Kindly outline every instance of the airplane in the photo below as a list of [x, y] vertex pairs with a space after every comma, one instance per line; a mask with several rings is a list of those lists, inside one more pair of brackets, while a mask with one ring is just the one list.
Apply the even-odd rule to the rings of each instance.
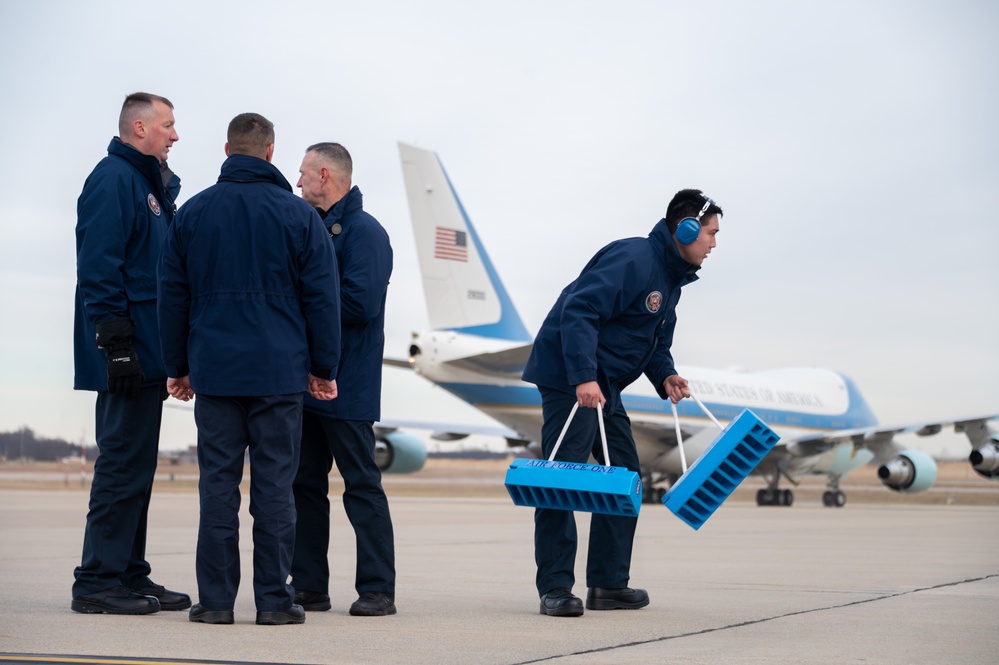
[[[437, 439], [448, 440], [478, 433], [504, 436], [510, 445], [538, 453], [542, 427], [541, 400], [536, 387], [520, 379], [533, 342], [435, 152], [399, 142], [399, 149], [431, 330], [413, 334], [407, 359], [385, 358], [385, 365], [408, 368], [493, 418], [501, 425], [490, 429], [456, 424], [383, 421], [377, 424], [380, 464], [388, 472], [421, 468], [426, 449], [417, 438], [402, 431], [406, 426], [431, 427]], [[766, 481], [755, 497], [759, 506], [791, 506], [794, 491], [779, 486], [782, 479], [796, 487], [801, 476], [826, 475], [828, 484], [821, 500], [826, 507], [844, 507], [847, 498], [839, 485], [848, 472], [877, 460], [879, 480], [892, 491], [921, 492], [933, 485], [937, 475], [936, 461], [923, 451], [900, 448], [893, 440], [896, 434], [934, 435], [947, 426], [967, 435], [973, 449], [968, 461], [980, 476], [999, 481], [999, 435], [988, 426], [999, 414], [882, 428], [853, 380], [835, 371], [817, 368], [788, 368], [751, 372], [731, 371], [679, 365], [677, 371], [722, 424], [748, 407], [782, 437], [751, 473]], [[683, 473], [670, 403], [659, 398], [650, 384], [640, 381], [622, 393], [639, 453], [644, 502], [658, 502]], [[686, 398], [677, 405], [683, 450], [691, 464], [714, 440], [718, 431], [698, 407]]]

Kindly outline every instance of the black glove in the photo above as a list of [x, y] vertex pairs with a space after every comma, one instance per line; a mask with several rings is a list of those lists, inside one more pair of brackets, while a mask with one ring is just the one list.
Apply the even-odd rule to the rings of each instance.
[[127, 318], [117, 318], [97, 324], [97, 347], [105, 349], [107, 359], [108, 391], [112, 394], [119, 394], [129, 397], [137, 397], [144, 379], [138, 357], [132, 345], [133, 322]]

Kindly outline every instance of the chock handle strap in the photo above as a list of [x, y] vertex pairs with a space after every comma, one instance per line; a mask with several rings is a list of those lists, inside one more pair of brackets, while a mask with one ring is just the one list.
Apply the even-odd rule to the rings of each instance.
[[724, 428], [715, 417], [694, 393], [690, 392], [688, 387], [688, 392], [690, 393], [690, 397], [694, 399], [694, 400], [705, 413], [714, 423], [719, 429], [723, 430]]
[[[683, 473], [687, 472], [687, 465], [682, 440], [676, 404], [670, 401], [674, 422], [677, 442], [679, 448]], [[720, 429], [725, 429], [694, 393], [690, 392], [688, 387], [688, 392], [693, 399], [714, 423]]]
[[609, 453], [607, 440], [602, 412], [602, 406], [598, 404], [597, 410], [598, 422], [598, 428], [600, 433], [605, 462], [604, 466], [607, 467], [611, 466], [609, 457]]
[[[565, 424], [562, 429], [548, 461], [554, 461], [555, 456], [560, 447], [571, 422], [579, 407], [579, 403], [577, 401], [573, 406], [567, 419]], [[609, 453], [602, 413], [602, 407], [597, 406], [598, 424], [605, 461], [604, 466], [611, 466], [609, 457]]]
[[680, 453], [682, 468], [682, 473], [686, 473], [687, 469], [687, 465], [683, 445], [676, 404], [670, 400], [675, 428], [676, 438]]

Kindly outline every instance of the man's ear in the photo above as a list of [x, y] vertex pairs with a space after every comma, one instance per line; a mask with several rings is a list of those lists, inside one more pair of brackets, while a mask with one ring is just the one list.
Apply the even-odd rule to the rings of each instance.
[[229, 157], [230, 155], [229, 146], [227, 141], [224, 146], [224, 150], [226, 157]]
[[267, 162], [271, 162], [273, 157], [274, 149], [274, 143], [272, 143], [267, 146], [266, 150], [265, 159]]

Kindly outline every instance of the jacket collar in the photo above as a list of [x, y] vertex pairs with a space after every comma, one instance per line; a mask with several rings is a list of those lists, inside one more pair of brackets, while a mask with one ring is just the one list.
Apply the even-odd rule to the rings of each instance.
[[683, 284], [697, 280], [699, 277], [696, 273], [700, 270], [700, 266], [696, 266], [689, 263], [681, 257], [677, 249], [672, 235], [665, 220], [661, 219], [649, 234], [649, 238], [668, 273]]
[[275, 166], [263, 159], [247, 155], [233, 154], [228, 157], [221, 167], [221, 171], [218, 181], [223, 182], [249, 183], [254, 182], [266, 182], [276, 185], [289, 192], [293, 192], [291, 185]]
[[355, 185], [324, 215], [320, 213], [327, 227], [331, 227], [335, 223], [345, 224], [354, 213], [362, 209], [362, 195], [358, 187]]
[[[165, 164], [161, 166], [159, 160], [154, 156], [142, 153], [130, 145], [122, 141], [117, 137], [113, 137], [108, 147], [108, 155], [118, 157], [125, 160], [137, 170], [150, 184], [162, 202], [167, 203], [172, 215], [175, 208], [175, 202], [180, 190], [180, 178], [169, 169]], [[168, 183], [164, 183], [164, 176], [166, 172], [170, 175], [167, 177]]]

